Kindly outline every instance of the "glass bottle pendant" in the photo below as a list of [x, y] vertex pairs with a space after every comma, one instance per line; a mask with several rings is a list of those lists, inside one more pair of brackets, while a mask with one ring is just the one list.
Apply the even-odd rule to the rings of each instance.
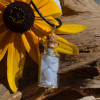
[[58, 44], [56, 40], [57, 38], [56, 36], [52, 34], [51, 36], [50, 34], [47, 41], [45, 41], [44, 46], [45, 47], [44, 51], [41, 55], [40, 63], [39, 72], [39, 84], [37, 84], [41, 87], [50, 88], [57, 88], [58, 86], [58, 78], [59, 64], [59, 54], [57, 54], [54, 50], [55, 46], [56, 48]]

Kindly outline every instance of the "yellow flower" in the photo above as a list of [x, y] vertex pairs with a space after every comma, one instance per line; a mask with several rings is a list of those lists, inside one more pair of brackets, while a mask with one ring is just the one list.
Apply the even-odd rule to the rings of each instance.
[[[22, 77], [23, 69], [23, 68], [25, 61], [26, 51], [27, 51], [33, 60], [38, 64], [39, 62], [39, 54], [40, 56], [39, 47], [39, 42], [45, 38], [43, 37], [51, 33], [51, 27], [43, 20], [42, 19], [38, 14], [30, 3], [30, 0], [0, 0], [0, 61], [1, 61], [7, 51], [7, 77], [9, 85], [13, 92], [16, 92], [18, 88], [17, 87], [17, 83], [20, 77], [21, 78]], [[62, 12], [53, 0], [33, 0], [33, 1], [39, 10], [45, 17], [48, 20], [52, 23], [57, 25], [58, 24], [57, 21], [53, 18], [58, 18], [61, 14]], [[59, 47], [55, 49], [56, 51], [60, 53], [71, 54], [75, 54], [79, 51], [78, 50], [75, 45], [72, 44], [58, 36], [57, 35], [57, 39], [60, 43]], [[63, 34], [76, 33], [83, 30], [87, 26], [79, 25], [62, 25], [62, 27], [58, 29], [56, 29], [56, 33], [59, 34]], [[65, 46], [65, 48], [61, 47], [64, 46]]]

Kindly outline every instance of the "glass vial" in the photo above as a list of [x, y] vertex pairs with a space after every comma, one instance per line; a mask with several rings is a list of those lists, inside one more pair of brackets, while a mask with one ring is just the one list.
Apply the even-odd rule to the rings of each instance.
[[39, 85], [40, 87], [51, 88], [58, 88], [58, 78], [59, 64], [59, 54], [57, 54], [54, 50], [54, 48], [58, 45], [56, 41], [56, 36], [52, 35], [50, 35], [48, 39], [48, 41], [46, 41], [45, 45], [45, 49], [43, 53], [42, 52], [40, 61], [39, 74]]

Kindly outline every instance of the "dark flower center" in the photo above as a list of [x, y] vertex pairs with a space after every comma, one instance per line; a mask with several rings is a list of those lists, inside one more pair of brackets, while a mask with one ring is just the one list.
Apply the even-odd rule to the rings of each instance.
[[3, 16], [4, 22], [8, 29], [10, 29], [10, 30], [18, 33], [22, 33], [28, 30], [30, 30], [30, 29], [33, 25], [35, 17], [33, 10], [27, 3], [19, 1], [16, 1], [14, 2], [7, 6], [7, 7], [4, 12]]

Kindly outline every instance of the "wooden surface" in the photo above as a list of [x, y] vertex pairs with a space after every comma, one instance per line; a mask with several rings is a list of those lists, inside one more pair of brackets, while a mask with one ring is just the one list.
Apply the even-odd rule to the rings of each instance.
[[20, 100], [22, 95], [22, 93], [17, 91], [17, 92], [13, 94], [9, 94], [11, 93], [6, 89], [6, 87], [0, 84], [0, 100]]
[[[82, 32], [76, 34], [70, 35], [59, 35], [66, 39], [70, 42], [74, 43], [79, 48], [80, 52], [78, 55], [74, 56], [65, 55], [61, 55], [60, 65], [60, 69], [59, 78], [60, 78], [59, 83], [59, 88], [57, 89], [46, 89], [38, 87], [38, 66], [33, 62], [31, 58], [27, 55], [26, 60], [23, 77], [19, 82], [19, 91], [23, 92], [22, 93], [22, 100], [46, 100], [46, 99], [58, 94], [59, 93], [68, 90], [74, 90], [81, 94], [83, 96], [92, 95], [96, 97], [100, 97], [100, 51], [100, 6], [96, 4], [93, 0], [62, 0], [62, 5], [63, 11], [64, 16], [61, 17], [63, 24], [84, 24], [88, 26], [87, 29]], [[2, 66], [0, 69], [0, 79], [1, 80], [0, 83], [3, 84], [9, 89], [9, 87], [6, 78], [6, 56], [2, 62], [0, 62], [0, 66]]]

